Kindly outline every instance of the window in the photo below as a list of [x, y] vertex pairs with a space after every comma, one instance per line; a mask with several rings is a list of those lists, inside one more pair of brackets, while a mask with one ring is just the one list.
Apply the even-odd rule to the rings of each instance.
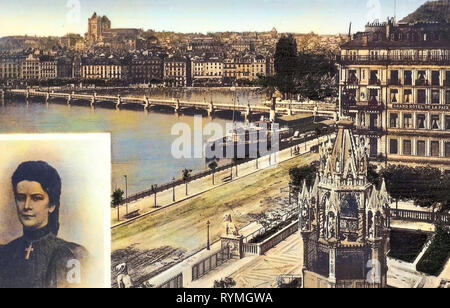
[[412, 155], [412, 145], [411, 140], [404, 140], [403, 143], [403, 155], [410, 156]]
[[404, 85], [412, 85], [412, 71], [405, 71], [404, 74]]
[[390, 139], [390, 154], [396, 155], [397, 153], [398, 155], [398, 141], [395, 139]]
[[407, 103], [412, 103], [413, 98], [412, 97], [412, 90], [410, 89], [405, 89], [404, 92], [404, 102]]
[[433, 71], [432, 74], [432, 85], [435, 86], [439, 86], [440, 84], [440, 72], [438, 71]]
[[398, 122], [399, 118], [398, 120], [398, 114], [390, 114], [390, 128], [397, 128], [399, 127]]
[[417, 103], [420, 104], [426, 104], [426, 91], [422, 89], [421, 90], [417, 90]]
[[403, 120], [404, 126], [404, 128], [413, 128], [413, 126], [412, 115], [410, 114], [404, 114]]
[[356, 70], [350, 70], [349, 72], [349, 76], [348, 83], [351, 84], [357, 84], [358, 80], [357, 76], [356, 75]]
[[370, 157], [376, 157], [378, 154], [378, 139], [376, 138], [370, 138]]
[[418, 71], [418, 79], [416, 81], [416, 85], [422, 86], [426, 85], [427, 82], [426, 77], [426, 71]]
[[370, 114], [370, 121], [369, 126], [371, 130], [375, 130], [376, 129], [378, 125], [377, 126], [378, 120], [378, 115], [376, 114]]
[[431, 129], [436, 130], [437, 130], [441, 129], [440, 116], [438, 115], [432, 115], [431, 117], [431, 121], [430, 125]]
[[395, 71], [391, 71], [391, 77], [390, 75], [391, 81], [391, 85], [399, 85], [399, 74], [398, 70], [393, 70]]
[[450, 116], [446, 116], [445, 119], [445, 128], [446, 130], [450, 130]]
[[370, 89], [369, 92], [369, 104], [372, 105], [378, 105], [378, 90], [376, 89]]
[[391, 103], [398, 103], [398, 89], [392, 89], [391, 92]]
[[417, 141], [417, 156], [426, 156], [426, 145], [425, 141]]
[[437, 157], [441, 156], [438, 154], [440, 154], [439, 147], [439, 141], [432, 141], [431, 144], [431, 156], [433, 157]]
[[440, 91], [438, 90], [432, 90], [432, 104], [440, 104]]
[[450, 90], [447, 90], [446, 93], [446, 104], [450, 104]]
[[446, 158], [450, 157], [450, 142], [446, 142], [445, 145], [445, 157], [448, 157]]
[[374, 70], [372, 71], [370, 71], [370, 79], [369, 81], [370, 85], [377, 85], [379, 81], [378, 75], [378, 71]]
[[420, 115], [417, 115], [417, 128], [420, 129], [426, 129], [426, 116], [422, 114], [418, 114]]
[[360, 126], [364, 127], [365, 125], [366, 127], [366, 118], [365, 113], [360, 113], [359, 116], [359, 120]]

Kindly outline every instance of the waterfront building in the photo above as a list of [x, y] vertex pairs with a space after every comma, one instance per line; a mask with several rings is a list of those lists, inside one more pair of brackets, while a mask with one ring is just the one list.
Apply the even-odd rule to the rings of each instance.
[[222, 84], [224, 75], [224, 63], [223, 59], [217, 57], [209, 58], [204, 58], [196, 57], [191, 60], [192, 76], [192, 81], [194, 86], [203, 85], [215, 85], [217, 86]]
[[62, 57], [57, 60], [57, 78], [60, 79], [69, 79], [73, 77], [73, 62], [72, 58], [68, 57]]
[[387, 254], [389, 250], [390, 223], [389, 214], [389, 198], [384, 181], [379, 191], [367, 178], [369, 163], [364, 140], [359, 140], [353, 136], [353, 122], [348, 118], [342, 118], [338, 124], [338, 130], [334, 146], [329, 143], [320, 147], [320, 155], [319, 168], [314, 185], [309, 190], [305, 182], [299, 198], [299, 228], [303, 242], [303, 276], [305, 288], [382, 288], [387, 287]]
[[40, 61], [38, 57], [36, 57], [32, 54], [31, 54], [22, 62], [21, 69], [21, 78], [25, 80], [38, 80], [40, 77]]
[[176, 57], [171, 57], [173, 58], [168, 58], [164, 60], [164, 81], [167, 86], [180, 87], [186, 87], [192, 85], [191, 74], [191, 61], [184, 58]]
[[82, 59], [80, 55], [75, 55], [73, 59], [72, 68], [72, 78], [81, 78], [82, 76]]
[[266, 64], [266, 59], [260, 55], [255, 56], [246, 56], [238, 58], [236, 62], [236, 78], [239, 80], [246, 80], [253, 81], [258, 79], [258, 76], [265, 76], [267, 71]]
[[258, 79], [258, 76], [266, 76], [268, 71], [267, 70], [267, 60], [264, 56], [260, 55], [244, 55], [246, 56], [239, 57], [229, 58], [225, 60], [224, 67], [224, 77], [229, 78], [235, 80], [243, 80], [254, 81]]
[[450, 169], [450, 28], [448, 23], [403, 23], [390, 19], [384, 23], [378, 22], [367, 24], [365, 32], [355, 34], [351, 40], [342, 46], [339, 63], [340, 75], [341, 110], [348, 110], [348, 113], [355, 121], [358, 134], [366, 137], [369, 145], [371, 158], [388, 163], [419, 164], [428, 164], [444, 169]]
[[21, 76], [21, 65], [24, 60], [24, 57], [20, 56], [12, 55], [6, 55], [4, 56], [0, 56], [0, 80], [4, 80], [19, 79]]
[[88, 58], [82, 59], [82, 79], [92, 79], [115, 80], [122, 80], [126, 78], [128, 73], [127, 66], [123, 64], [120, 60], [112, 57], [107, 58], [105, 57], [99, 57], [95, 58]]
[[163, 61], [160, 57], [154, 56], [146, 56], [140, 55], [135, 57], [131, 60], [130, 71], [130, 77], [133, 83], [149, 83], [153, 81], [163, 81]]
[[57, 61], [56, 59], [50, 56], [41, 56], [39, 59], [39, 67], [40, 65], [39, 74], [39, 79], [44, 80], [56, 79], [58, 76], [57, 67], [58, 69]]

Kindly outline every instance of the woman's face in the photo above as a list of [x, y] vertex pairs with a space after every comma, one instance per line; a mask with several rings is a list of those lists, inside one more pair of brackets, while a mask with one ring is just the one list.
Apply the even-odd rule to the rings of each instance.
[[50, 202], [48, 194], [43, 189], [39, 182], [23, 181], [17, 184], [16, 195], [16, 205], [19, 219], [25, 229], [32, 230], [38, 230], [48, 225], [49, 215], [55, 210], [55, 206], [50, 206]]

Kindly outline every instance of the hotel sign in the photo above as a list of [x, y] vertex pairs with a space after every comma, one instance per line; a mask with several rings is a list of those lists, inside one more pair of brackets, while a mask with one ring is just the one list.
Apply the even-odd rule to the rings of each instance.
[[426, 111], [430, 110], [441, 111], [450, 111], [450, 105], [438, 105], [420, 104], [394, 104], [392, 105], [393, 109], [406, 110], [419, 110]]

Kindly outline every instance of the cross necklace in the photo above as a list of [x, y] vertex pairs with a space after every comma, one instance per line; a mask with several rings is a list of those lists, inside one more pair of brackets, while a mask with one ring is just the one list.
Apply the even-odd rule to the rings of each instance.
[[34, 243], [30, 243], [30, 246], [29, 247], [25, 249], [26, 254], [25, 256], [25, 260], [29, 260], [30, 258], [31, 253], [34, 251], [33, 246], [32, 248], [33, 244]]

